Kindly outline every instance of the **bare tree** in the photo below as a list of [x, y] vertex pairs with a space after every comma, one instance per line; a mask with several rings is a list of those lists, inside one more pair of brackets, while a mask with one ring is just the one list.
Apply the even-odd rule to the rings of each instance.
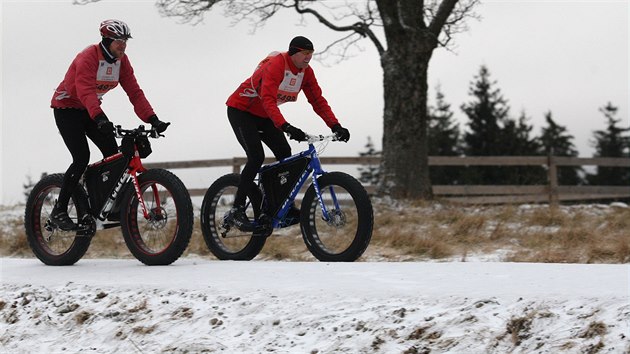
[[[343, 33], [340, 38], [326, 47], [323, 53], [345, 57], [350, 49], [365, 37], [372, 42], [379, 54], [383, 71], [384, 101], [381, 177], [378, 189], [380, 194], [386, 194], [398, 199], [431, 199], [432, 193], [428, 167], [427, 116], [428, 66], [434, 49], [440, 46], [447, 46], [455, 34], [466, 30], [465, 18], [473, 16], [472, 9], [480, 0], [377, 0], [351, 1], [273, 0], [157, 0], [156, 5], [163, 16], [180, 18], [182, 22], [197, 23], [203, 19], [204, 14], [216, 5], [222, 6], [226, 14], [237, 21], [249, 20], [255, 28], [263, 25], [265, 21], [280, 11], [288, 9], [296, 11], [301, 17], [312, 16], [329, 29]], [[86, 3], [100, 0], [75, 0], [75, 3]]]

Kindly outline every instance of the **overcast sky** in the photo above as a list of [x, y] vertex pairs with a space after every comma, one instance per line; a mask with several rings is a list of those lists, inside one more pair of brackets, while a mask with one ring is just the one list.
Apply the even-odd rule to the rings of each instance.
[[[260, 59], [273, 50], [284, 50], [294, 35], [308, 36], [319, 50], [338, 35], [311, 19], [303, 26], [292, 10], [273, 18], [253, 35], [247, 22], [232, 26], [219, 7], [207, 14], [203, 22], [195, 26], [160, 17], [152, 1], [105, 1], [85, 6], [71, 5], [71, 1], [19, 1], [1, 0], [2, 33], [1, 170], [0, 192], [3, 205], [23, 201], [22, 186], [28, 176], [37, 180], [42, 172], [63, 172], [72, 160], [57, 131], [49, 104], [54, 88], [58, 85], [75, 55], [88, 45], [99, 42], [98, 24], [104, 19], [116, 18], [127, 22], [133, 34], [126, 49], [140, 84], [159, 117], [172, 123], [166, 138], [153, 142], [153, 153], [147, 160], [151, 162], [224, 158], [243, 155], [226, 118], [225, 100], [252, 71]], [[551, 111], [557, 123], [567, 127], [582, 157], [592, 157], [592, 132], [605, 128], [605, 121], [598, 109], [610, 101], [619, 108], [619, 116], [628, 127], [629, 88], [628, 79], [629, 32], [628, 28], [629, 6], [626, 0], [546, 1], [485, 1], [476, 9], [482, 20], [469, 20], [470, 30], [455, 37], [456, 47], [451, 51], [436, 49], [430, 65], [429, 85], [433, 104], [435, 88], [439, 83], [463, 130], [468, 121], [459, 107], [470, 99], [467, 88], [482, 65], [486, 65], [510, 106], [515, 119], [525, 110], [537, 136], [544, 123], [544, 112]], [[311, 63], [325, 95], [342, 124], [352, 132], [349, 144], [330, 144], [325, 152], [327, 156], [359, 155], [370, 135], [379, 149], [382, 135], [382, 69], [372, 42], [362, 42], [363, 51], [343, 62], [326, 66], [317, 62]], [[312, 111], [302, 94], [298, 103], [283, 105], [281, 109], [291, 123], [310, 133], [328, 133], [326, 126]], [[113, 122], [128, 127], [140, 124], [121, 87], [104, 96], [103, 109]], [[178, 171], [188, 186], [197, 187], [208, 185], [215, 176], [208, 171]], [[101, 159], [100, 152], [92, 146], [92, 162]], [[292, 142], [294, 152], [300, 147]]]

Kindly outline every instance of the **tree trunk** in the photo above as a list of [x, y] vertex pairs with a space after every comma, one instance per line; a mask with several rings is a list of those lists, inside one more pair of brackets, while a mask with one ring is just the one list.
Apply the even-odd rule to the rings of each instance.
[[422, 43], [427, 43], [426, 39], [416, 38], [408, 33], [401, 33], [400, 37], [393, 41], [389, 38], [389, 49], [380, 57], [384, 75], [384, 108], [383, 153], [381, 165], [381, 179], [378, 190], [379, 194], [385, 194], [397, 199], [431, 199], [433, 195], [428, 170], [427, 115], [428, 67], [433, 48], [429, 45], [422, 49]]

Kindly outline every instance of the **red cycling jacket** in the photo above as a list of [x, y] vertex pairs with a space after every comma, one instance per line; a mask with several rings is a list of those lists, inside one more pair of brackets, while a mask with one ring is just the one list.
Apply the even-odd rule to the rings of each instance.
[[103, 95], [120, 84], [127, 94], [137, 116], [145, 122], [148, 122], [148, 118], [155, 113], [138, 84], [131, 63], [126, 55], [112, 63], [108, 63], [105, 59], [99, 43], [88, 47], [78, 54], [71, 64], [64, 78], [55, 91], [51, 103], [51, 108], [68, 108], [87, 109], [91, 119], [104, 111], [100, 108]]
[[280, 128], [286, 121], [278, 108], [280, 104], [296, 101], [300, 90], [304, 92], [313, 109], [331, 129], [338, 121], [326, 100], [322, 95], [322, 91], [315, 77], [313, 70], [309, 65], [306, 69], [299, 69], [294, 65], [287, 52], [274, 52], [261, 61], [250, 78], [246, 79], [228, 99], [226, 104], [230, 107], [245, 111], [257, 116], [271, 119], [276, 127]]

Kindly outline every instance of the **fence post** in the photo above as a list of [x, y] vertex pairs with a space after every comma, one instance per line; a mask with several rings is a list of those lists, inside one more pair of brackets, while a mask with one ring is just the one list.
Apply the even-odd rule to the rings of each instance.
[[555, 164], [555, 160], [553, 156], [552, 157], [553, 151], [552, 149], [548, 155], [548, 162], [547, 160], [548, 168], [548, 172], [549, 194], [549, 202], [551, 206], [558, 206], [558, 182], [557, 165]]
[[235, 156], [232, 160], [232, 172], [236, 174], [240, 173], [240, 159], [236, 157]]

